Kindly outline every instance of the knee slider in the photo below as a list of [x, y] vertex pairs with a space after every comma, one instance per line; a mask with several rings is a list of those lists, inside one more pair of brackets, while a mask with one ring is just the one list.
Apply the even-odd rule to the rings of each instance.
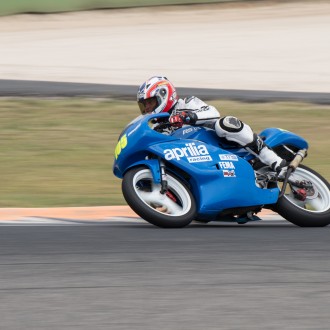
[[238, 118], [231, 116], [225, 116], [219, 120], [219, 124], [221, 128], [225, 131], [232, 133], [236, 133], [241, 131], [243, 129], [244, 125], [245, 124], [238, 119]]

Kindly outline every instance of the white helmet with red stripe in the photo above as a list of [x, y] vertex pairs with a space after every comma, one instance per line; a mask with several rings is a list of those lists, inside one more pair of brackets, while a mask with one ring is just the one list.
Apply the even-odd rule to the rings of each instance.
[[149, 79], [142, 84], [139, 88], [137, 95], [137, 101], [140, 108], [142, 114], [146, 114], [145, 107], [145, 100], [152, 98], [156, 98], [157, 102], [156, 106], [152, 111], [152, 113], [168, 112], [177, 102], [178, 99], [175, 87], [173, 85], [166, 77], [162, 76], [154, 76]]

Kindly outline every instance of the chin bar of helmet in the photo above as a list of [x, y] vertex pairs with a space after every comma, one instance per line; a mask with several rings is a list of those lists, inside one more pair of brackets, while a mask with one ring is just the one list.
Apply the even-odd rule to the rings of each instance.
[[280, 193], [279, 198], [283, 196], [285, 192], [289, 177], [290, 177], [291, 173], [295, 171], [296, 169], [307, 155], [307, 149], [300, 149], [296, 154], [294, 158], [288, 166], [288, 169], [286, 175], [284, 179], [282, 188]]

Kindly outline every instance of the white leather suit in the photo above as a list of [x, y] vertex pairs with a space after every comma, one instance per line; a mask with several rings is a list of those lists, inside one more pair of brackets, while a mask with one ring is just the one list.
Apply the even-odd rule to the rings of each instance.
[[196, 125], [206, 126], [214, 129], [216, 133], [219, 137], [224, 138], [229, 141], [235, 142], [257, 156], [262, 162], [269, 166], [274, 170], [278, 171], [287, 163], [281, 158], [275, 154], [275, 152], [268, 148], [260, 137], [252, 131], [251, 127], [237, 118], [232, 116], [226, 116], [221, 118], [217, 109], [213, 106], [207, 104], [198, 98], [193, 96], [183, 99], [179, 99], [171, 111], [172, 115], [176, 113], [178, 114], [182, 111], [188, 113], [190, 120], [189, 124]]

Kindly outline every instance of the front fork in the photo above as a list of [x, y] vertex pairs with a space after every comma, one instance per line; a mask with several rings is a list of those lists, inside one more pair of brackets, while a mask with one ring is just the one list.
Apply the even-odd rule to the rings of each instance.
[[307, 154], [307, 149], [300, 149], [296, 154], [294, 158], [288, 166], [288, 169], [284, 179], [282, 188], [280, 193], [279, 198], [283, 196], [285, 193], [286, 187], [289, 181], [289, 178], [290, 176], [296, 169], [306, 156]]
[[168, 184], [167, 177], [165, 169], [165, 165], [164, 161], [160, 158], [159, 157], [160, 174], [161, 184], [161, 188], [160, 192], [161, 194], [165, 194], [167, 192], [168, 188]]

